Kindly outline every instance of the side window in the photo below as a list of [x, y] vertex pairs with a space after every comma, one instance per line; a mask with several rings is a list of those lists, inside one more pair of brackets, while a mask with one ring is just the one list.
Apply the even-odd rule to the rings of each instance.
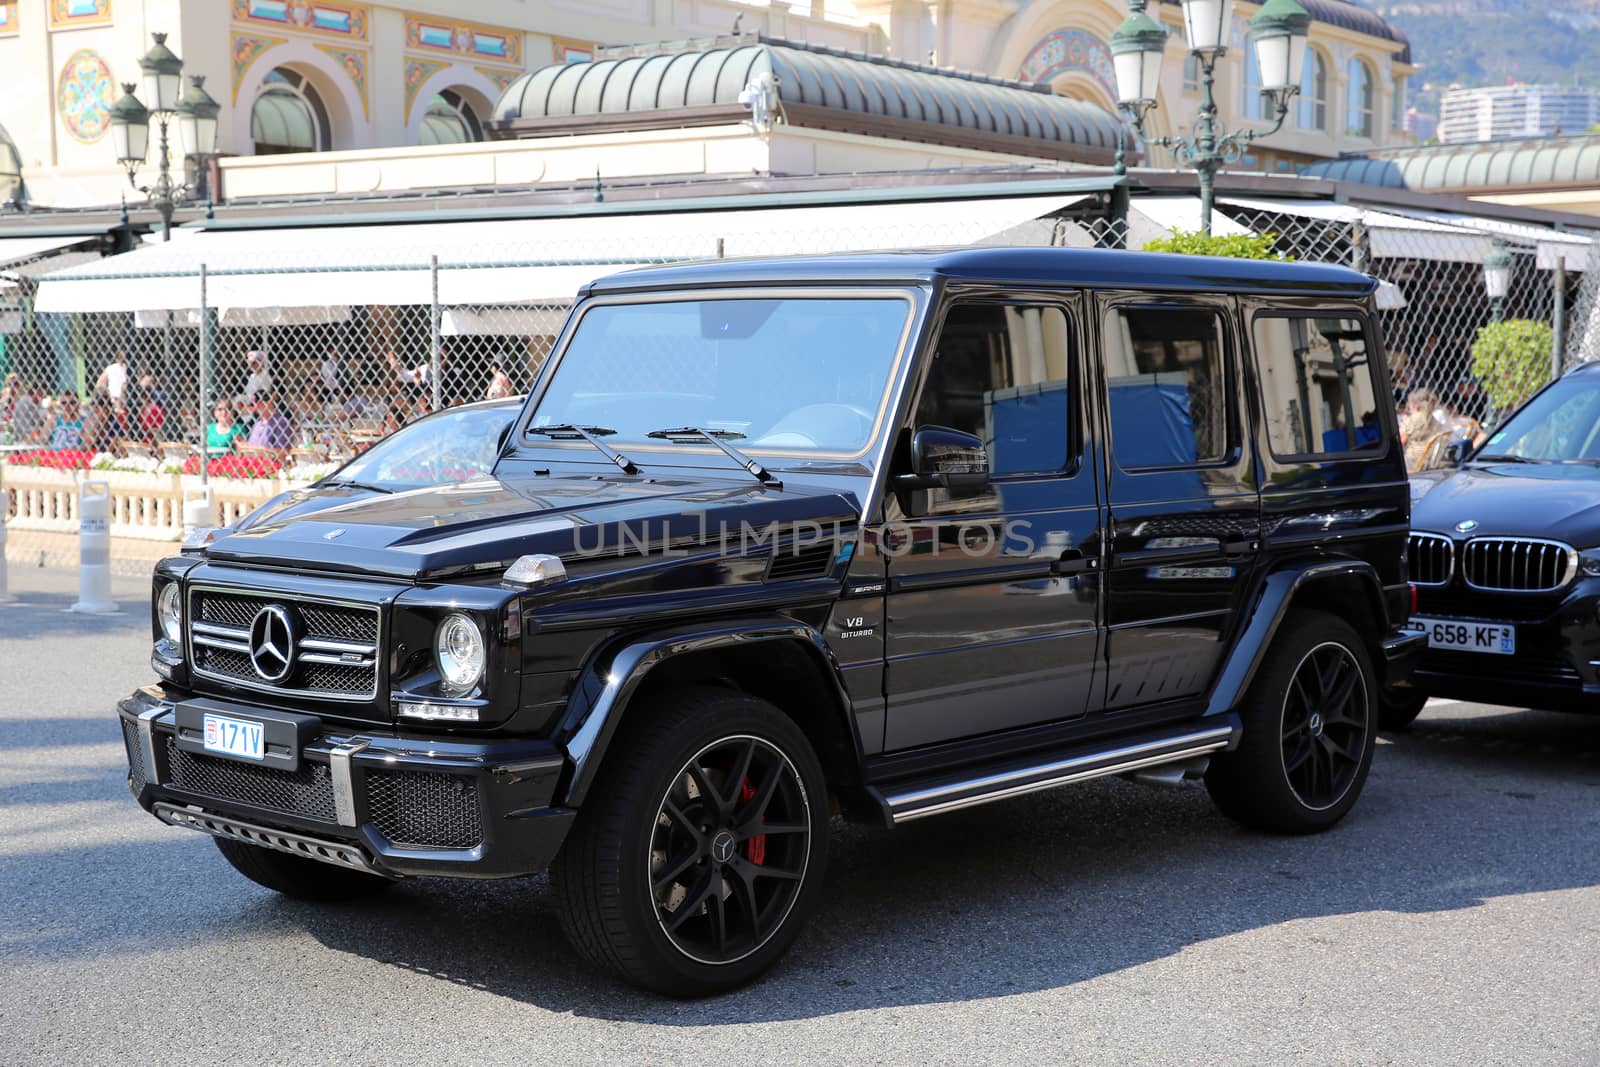
[[1229, 454], [1229, 384], [1225, 366], [1222, 318], [1211, 310], [1164, 307], [1126, 307], [1110, 310], [1106, 326], [1104, 345], [1113, 449], [1117, 464], [1125, 470], [1200, 465], [1222, 461]]
[[1069, 442], [1069, 369], [1073, 348], [1068, 316], [1058, 307], [987, 304], [959, 304], [947, 315], [917, 412], [915, 426], [941, 425], [976, 435], [987, 443], [992, 474], [1058, 471], [1067, 463]]
[[1369, 352], [1365, 322], [1359, 318], [1316, 318], [1306, 314], [1265, 313], [1254, 319], [1253, 339], [1264, 405], [1264, 420], [1272, 454], [1281, 458], [1379, 450], [1383, 439], [1375, 402], [1380, 386]]

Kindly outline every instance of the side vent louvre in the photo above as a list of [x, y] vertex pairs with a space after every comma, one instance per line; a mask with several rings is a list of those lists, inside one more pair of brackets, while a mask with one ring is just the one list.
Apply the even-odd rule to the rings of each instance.
[[835, 553], [835, 544], [830, 541], [802, 547], [784, 546], [776, 548], [770, 560], [766, 575], [766, 581], [790, 581], [823, 577], [830, 572]]

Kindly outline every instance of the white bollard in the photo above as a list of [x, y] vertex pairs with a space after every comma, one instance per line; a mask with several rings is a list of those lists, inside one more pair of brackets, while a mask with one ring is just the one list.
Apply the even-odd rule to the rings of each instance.
[[183, 538], [185, 543], [192, 537], [197, 529], [207, 529], [215, 526], [213, 491], [211, 486], [205, 485], [195, 489], [185, 488], [182, 509]]
[[110, 510], [111, 498], [107, 481], [84, 481], [79, 488], [80, 553], [80, 585], [79, 600], [69, 610], [77, 613], [104, 614], [117, 613], [117, 608], [110, 595]]
[[16, 598], [8, 593], [7, 576], [6, 545], [7, 537], [7, 516], [9, 499], [3, 490], [0, 490], [0, 604], [10, 604], [15, 602]]

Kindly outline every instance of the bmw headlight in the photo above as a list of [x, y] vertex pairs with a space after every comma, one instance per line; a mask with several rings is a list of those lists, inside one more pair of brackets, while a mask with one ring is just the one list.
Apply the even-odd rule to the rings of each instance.
[[1586, 577], [1600, 577], [1600, 548], [1586, 549], [1580, 553], [1580, 573]]
[[173, 581], [163, 585], [157, 599], [157, 615], [162, 635], [175, 649], [181, 647], [182, 631], [182, 613], [179, 582]]
[[484, 674], [486, 663], [486, 650], [481, 630], [475, 621], [464, 614], [452, 613], [444, 618], [438, 625], [435, 636], [435, 653], [437, 665], [446, 688], [456, 692], [465, 692], [477, 684]]

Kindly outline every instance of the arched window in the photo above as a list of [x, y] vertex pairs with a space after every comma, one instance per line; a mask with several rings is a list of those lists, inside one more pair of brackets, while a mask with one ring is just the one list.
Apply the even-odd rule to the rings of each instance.
[[255, 155], [265, 155], [326, 150], [331, 147], [331, 131], [327, 111], [318, 93], [305, 77], [287, 67], [273, 69], [264, 79], [263, 86], [251, 109], [251, 133]]
[[1251, 42], [1247, 41], [1243, 49], [1244, 54], [1242, 87], [1243, 91], [1242, 112], [1246, 119], [1266, 119], [1266, 106], [1261, 94], [1262, 86], [1261, 71], [1256, 51]]
[[1192, 53], [1186, 53], [1182, 69], [1182, 87], [1185, 92], [1199, 92], [1201, 77], [1199, 58]]
[[483, 139], [481, 123], [468, 103], [456, 92], [446, 89], [432, 97], [423, 118], [419, 135], [419, 145], [436, 145], [475, 142]]
[[1327, 107], [1328, 71], [1326, 63], [1318, 51], [1308, 48], [1304, 68], [1300, 95], [1298, 124], [1301, 128], [1311, 130], [1325, 130], [1327, 126]]
[[1358, 58], [1349, 62], [1346, 108], [1346, 133], [1352, 136], [1372, 139], [1374, 132], [1374, 83], [1372, 75], [1366, 64]]

